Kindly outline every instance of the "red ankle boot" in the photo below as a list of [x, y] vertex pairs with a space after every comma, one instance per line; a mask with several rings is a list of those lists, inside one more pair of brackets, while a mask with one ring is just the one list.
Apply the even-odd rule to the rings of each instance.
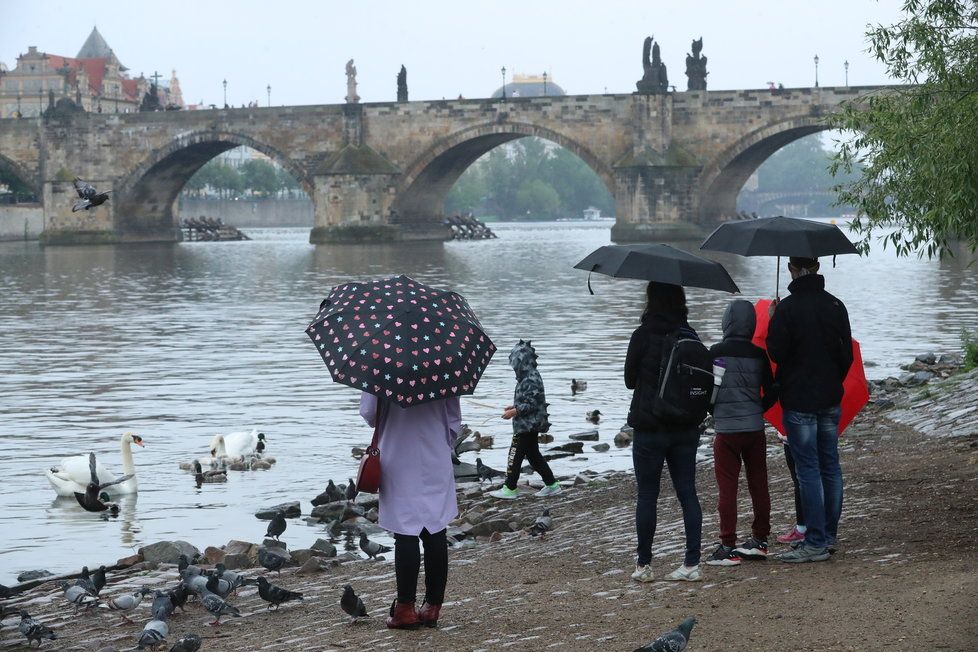
[[386, 622], [388, 628], [397, 629], [417, 629], [423, 624], [419, 618], [414, 602], [406, 603], [401, 603], [395, 600], [392, 604], [390, 611], [390, 616]]
[[427, 627], [433, 628], [437, 627], [437, 621], [440, 613], [441, 605], [424, 602], [418, 614], [418, 616], [422, 624]]

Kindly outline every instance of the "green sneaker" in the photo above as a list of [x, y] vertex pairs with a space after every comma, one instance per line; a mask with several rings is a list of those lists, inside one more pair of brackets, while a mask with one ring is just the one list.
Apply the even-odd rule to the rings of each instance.
[[505, 484], [499, 489], [488, 493], [489, 496], [496, 498], [509, 500], [513, 500], [519, 498], [519, 492], [515, 489], [509, 489]]
[[544, 487], [534, 494], [537, 497], [545, 497], [553, 495], [560, 493], [562, 489], [558, 482], [555, 481], [552, 485], [545, 485]]

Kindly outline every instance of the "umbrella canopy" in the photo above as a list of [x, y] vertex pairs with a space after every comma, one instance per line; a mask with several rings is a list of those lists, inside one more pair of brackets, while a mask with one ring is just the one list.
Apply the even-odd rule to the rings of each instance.
[[347, 283], [335, 287], [322, 303], [318, 314], [306, 331], [325, 362], [334, 381], [385, 398], [405, 407], [443, 398], [473, 393], [481, 375], [496, 349], [464, 298], [454, 292], [432, 288], [403, 275], [376, 281]]
[[672, 247], [668, 245], [656, 243], [636, 245], [608, 245], [600, 247], [576, 264], [575, 268], [616, 277], [655, 281], [677, 285], [721, 290], [733, 293], [739, 292], [738, 287], [721, 264]]
[[[845, 429], [868, 402], [869, 398], [868, 387], [859, 343], [852, 338], [853, 362], [843, 383], [843, 397], [841, 403], [841, 414], [838, 428], [840, 436]], [[771, 300], [760, 300], [755, 304], [756, 322], [756, 327], [753, 339], [754, 344], [766, 350], [766, 340], [769, 322], [768, 311]], [[764, 414], [764, 418], [782, 434], [786, 434], [783, 419], [781, 404], [777, 403]], [[776, 365], [772, 361], [772, 369], [776, 369]]]
[[744, 256], [792, 256], [814, 258], [821, 256], [859, 253], [855, 246], [836, 225], [816, 222], [808, 220], [779, 216], [724, 223], [716, 228], [700, 247], [704, 250], [728, 252]]

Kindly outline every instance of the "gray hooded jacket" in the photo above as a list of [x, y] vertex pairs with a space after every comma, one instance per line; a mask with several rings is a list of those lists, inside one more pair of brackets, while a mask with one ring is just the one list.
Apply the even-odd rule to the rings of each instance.
[[764, 427], [763, 415], [778, 399], [769, 362], [765, 351], [752, 343], [756, 322], [754, 307], [749, 301], [738, 299], [731, 302], [725, 310], [722, 320], [723, 340], [711, 347], [710, 352], [714, 359], [722, 358], [725, 363], [725, 372], [713, 409], [716, 433], [730, 433], [762, 431]]
[[514, 433], [547, 433], [550, 425], [542, 378], [537, 369], [537, 354], [529, 341], [520, 340], [509, 355], [509, 361], [515, 373], [517, 382], [513, 404], [518, 413], [512, 420]]

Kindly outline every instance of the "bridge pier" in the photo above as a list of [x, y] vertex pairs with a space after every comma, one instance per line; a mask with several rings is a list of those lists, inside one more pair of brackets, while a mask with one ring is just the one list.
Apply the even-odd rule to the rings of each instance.
[[707, 230], [695, 221], [697, 197], [695, 186], [701, 168], [678, 151], [669, 151], [665, 156], [656, 154], [654, 164], [650, 156], [632, 157], [615, 167], [615, 187], [616, 221], [611, 231], [611, 241], [618, 243], [695, 240], [703, 237]]

